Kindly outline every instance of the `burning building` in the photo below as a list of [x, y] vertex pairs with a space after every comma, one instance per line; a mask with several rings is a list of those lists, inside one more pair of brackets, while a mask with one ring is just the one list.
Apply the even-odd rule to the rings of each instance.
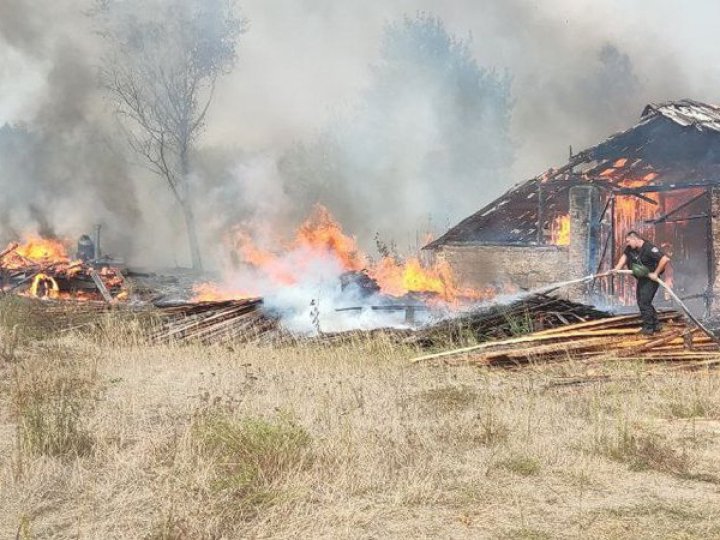
[[[647, 105], [636, 125], [570, 157], [567, 163], [520, 184], [461, 222], [424, 248], [437, 260], [446, 261], [462, 286], [482, 288], [510, 283], [523, 288], [533, 288], [610, 269], [619, 256], [626, 231], [634, 229], [667, 251], [673, 261], [670, 279], [675, 290], [698, 312], [710, 309], [720, 290], [720, 107], [687, 100]], [[624, 278], [595, 282], [591, 289], [574, 293], [578, 295], [591, 294], [609, 303], [630, 304], [634, 290]]]

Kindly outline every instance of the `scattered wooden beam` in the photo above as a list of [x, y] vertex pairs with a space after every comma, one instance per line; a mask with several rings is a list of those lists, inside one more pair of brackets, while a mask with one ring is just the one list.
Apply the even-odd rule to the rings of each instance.
[[[703, 329], [686, 325], [682, 316], [676, 312], [666, 312], [660, 315], [667, 327], [663, 333], [652, 336], [644, 336], [638, 332], [642, 321], [638, 315], [617, 316], [559, 327], [501, 340], [493, 340], [471, 346], [420, 356], [410, 361], [414, 363], [440, 359], [456, 363], [455, 358], [463, 358], [465, 363], [477, 365], [519, 365], [531, 362], [551, 362], [573, 358], [585, 361], [608, 358], [654, 361], [704, 361], [720, 355], [720, 348], [713, 337], [704, 334]], [[692, 337], [692, 349], [687, 345]]]
[[424, 348], [444, 346], [449, 342], [467, 342], [469, 337], [482, 342], [494, 339], [510, 338], [519, 334], [542, 331], [565, 326], [572, 322], [582, 323], [610, 317], [608, 313], [583, 304], [576, 303], [545, 294], [535, 294], [516, 301], [508, 305], [492, 305], [432, 325], [422, 329], [406, 339], [406, 343], [418, 345]]
[[104, 300], [108, 303], [112, 303], [113, 299], [110, 293], [101, 278], [97, 272], [94, 268], [89, 268], [88, 272], [93, 281]]
[[14, 251], [20, 246], [17, 242], [14, 242], [10, 244], [1, 252], [0, 253], [0, 259], [4, 258], [5, 256]]
[[175, 304], [159, 308], [160, 325], [150, 336], [151, 340], [156, 343], [179, 342], [199, 342], [207, 344], [217, 343], [258, 341], [273, 333], [276, 334], [280, 332], [279, 320], [264, 312], [262, 299], [250, 299], [225, 301]]

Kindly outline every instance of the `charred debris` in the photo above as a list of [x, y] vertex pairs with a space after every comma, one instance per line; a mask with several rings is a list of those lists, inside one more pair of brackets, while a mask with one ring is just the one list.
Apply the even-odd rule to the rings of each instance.
[[[720, 124], [720, 107], [687, 99], [645, 106], [638, 123], [594, 146], [578, 152], [571, 151], [566, 163], [520, 184], [456, 225], [424, 248], [431, 255], [448, 260], [456, 274], [466, 276], [468, 286], [480, 287], [494, 280], [510, 279], [521, 287], [536, 288], [556, 281], [558, 272], [571, 272], [570, 278], [609, 270], [620, 254], [624, 234], [631, 229], [636, 230], [671, 254], [673, 289], [700, 313], [711, 315], [720, 305]], [[575, 298], [619, 307], [633, 304], [633, 289], [625, 283], [615, 279], [592, 290], [581, 291]], [[492, 272], [478, 270], [492, 267], [492, 260], [503, 259], [503, 266]], [[532, 276], [527, 273], [527, 260], [536, 267]]]
[[[332, 309], [339, 315], [352, 317], [355, 312], [385, 312], [398, 317], [393, 329], [327, 333], [317, 324], [314, 337], [297, 336], [284, 327], [281, 314], [269, 309], [261, 298], [240, 298], [211, 301], [178, 300], [177, 291], [187, 285], [185, 277], [128, 270], [122, 261], [104, 255], [100, 248], [100, 229], [79, 239], [75, 255], [69, 257], [60, 243], [39, 239], [37, 244], [10, 244], [0, 255], [0, 279], [4, 293], [20, 293], [36, 312], [63, 329], [93, 328], [105, 312], [143, 319], [143, 333], [150, 343], [190, 343], [215, 344], [260, 343], [279, 345], [301, 341], [329, 344], [365, 337], [381, 331], [399, 344], [425, 350], [460, 346], [435, 357], [451, 362], [468, 361], [480, 365], [523, 365], [537, 361], [556, 361], [570, 356], [595, 360], [603, 355], [652, 361], [708, 363], [718, 346], [711, 336], [700, 335], [675, 312], [664, 313], [667, 329], [662, 335], [646, 338], [636, 335], [638, 320], [634, 315], [613, 315], [630, 296], [631, 287], [615, 279], [592, 284], [589, 289], [571, 291], [566, 298], [517, 292], [533, 288], [522, 282], [528, 272], [525, 265], [535, 249], [552, 248], [541, 253], [542, 264], [532, 269], [534, 285], [546, 285], [572, 274], [597, 274], [611, 267], [626, 229], [639, 229], [657, 244], [673, 250], [673, 286], [686, 299], [695, 300], [708, 317], [715, 312], [720, 270], [720, 108], [688, 100], [647, 106], [637, 125], [571, 157], [567, 164], [520, 184], [425, 247], [425, 252], [446, 260], [456, 276], [473, 281], [463, 257], [472, 256], [473, 270], [484, 270], [483, 253], [503, 262], [502, 271], [515, 298], [504, 302], [476, 299], [474, 304], [438, 307], [432, 294], [412, 293], [397, 297], [385, 294], [368, 272], [354, 270], [340, 275], [338, 286], [357, 302]], [[500, 291], [497, 283], [472, 282], [467, 289]]]

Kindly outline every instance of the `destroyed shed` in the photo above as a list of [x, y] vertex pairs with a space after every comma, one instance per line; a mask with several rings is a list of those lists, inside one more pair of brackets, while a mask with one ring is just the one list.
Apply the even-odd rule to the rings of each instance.
[[[636, 125], [570, 157], [567, 163], [520, 184], [460, 223], [424, 248], [436, 259], [446, 260], [463, 286], [529, 289], [610, 269], [621, 253], [626, 232], [633, 229], [664, 249], [672, 258], [672, 267], [666, 276], [677, 293], [698, 313], [710, 310], [720, 289], [720, 108], [688, 99], [646, 106]], [[596, 281], [590, 288], [572, 293], [577, 296], [593, 296], [595, 301], [623, 305], [632, 303], [634, 292], [628, 279]]]

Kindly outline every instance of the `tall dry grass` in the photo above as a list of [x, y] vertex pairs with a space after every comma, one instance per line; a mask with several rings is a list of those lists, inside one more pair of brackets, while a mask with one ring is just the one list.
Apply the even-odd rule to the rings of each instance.
[[[138, 324], [108, 320], [94, 335], [38, 333], [18, 326], [1, 326], [3, 341], [16, 327], [15, 353], [0, 361], [0, 537], [5, 538], [373, 538], [441, 537], [460, 538], [712, 538], [720, 535], [720, 381], [715, 371], [667, 372], [632, 363], [610, 362], [592, 366], [579, 362], [529, 367], [515, 372], [407, 364], [414, 352], [382, 336], [330, 346], [255, 347], [150, 346], [144, 343]], [[591, 384], [557, 386], [558, 379], [604, 373], [614, 378]]]

